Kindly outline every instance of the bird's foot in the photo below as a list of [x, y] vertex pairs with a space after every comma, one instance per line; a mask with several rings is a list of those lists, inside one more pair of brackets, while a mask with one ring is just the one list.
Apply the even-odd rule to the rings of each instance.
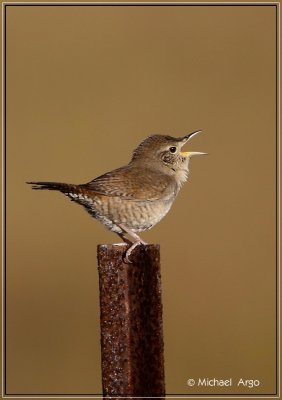
[[126, 251], [125, 256], [123, 259], [125, 263], [132, 263], [132, 260], [131, 262], [130, 257], [132, 252], [137, 246], [141, 245], [145, 245], [148, 244], [141, 239], [136, 241], [129, 247], [130, 248]]
[[[119, 224], [119, 226], [123, 232], [118, 234], [126, 243], [130, 245], [130, 246], [126, 252], [124, 259], [125, 262], [128, 263], [132, 263], [132, 261], [130, 261], [130, 256], [133, 250], [139, 245], [146, 245], [147, 243], [140, 238], [136, 233], [124, 225], [123, 224]], [[133, 237], [133, 241], [131, 241], [127, 238], [126, 238], [125, 234], [128, 234], [132, 239]]]

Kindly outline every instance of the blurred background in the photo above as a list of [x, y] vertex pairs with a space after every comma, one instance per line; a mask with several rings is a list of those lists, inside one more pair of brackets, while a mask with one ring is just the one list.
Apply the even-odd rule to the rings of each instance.
[[[161, 244], [166, 382], [167, 394], [275, 393], [275, 247], [276, 159], [275, 6], [9, 6], [7, 10], [7, 357], [7, 394], [101, 394], [99, 303], [96, 249], [97, 243], [112, 243], [120, 240], [77, 206], [59, 193], [33, 191], [24, 182], [34, 180], [84, 183], [103, 173], [127, 163], [134, 148], [148, 135], [157, 133], [180, 136], [201, 128], [204, 132], [190, 141], [187, 150], [208, 152], [209, 156], [192, 158], [189, 178], [168, 216], [153, 229], [142, 236], [147, 242]], [[233, 388], [188, 387], [187, 378], [233, 378]], [[261, 380], [258, 388], [236, 387], [239, 378]]]

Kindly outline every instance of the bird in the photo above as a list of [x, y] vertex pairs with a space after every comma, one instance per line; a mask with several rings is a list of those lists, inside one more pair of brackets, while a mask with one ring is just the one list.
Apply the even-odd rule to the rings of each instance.
[[188, 180], [189, 170], [189, 162], [192, 156], [208, 154], [201, 152], [182, 151], [182, 146], [202, 130], [198, 130], [181, 137], [174, 137], [167, 135], [154, 134], [144, 139], [133, 152], [130, 162], [126, 165], [99, 176], [85, 184], [72, 184], [56, 182], [33, 181], [27, 183], [32, 185], [32, 189], [60, 191], [71, 200], [80, 205], [94, 218], [103, 224], [106, 228], [115, 233], [129, 246], [124, 257], [124, 262], [131, 263], [130, 255], [137, 246], [147, 244], [138, 234], [155, 226], [168, 213], [182, 186]]

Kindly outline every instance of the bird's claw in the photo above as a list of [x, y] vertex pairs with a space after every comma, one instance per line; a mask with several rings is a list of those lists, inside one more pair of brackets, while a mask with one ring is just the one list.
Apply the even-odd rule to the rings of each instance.
[[142, 240], [137, 240], [139, 241], [136, 241], [130, 246], [126, 252], [124, 257], [123, 259], [125, 263], [132, 264], [132, 261], [130, 260], [130, 256], [132, 252], [137, 246], [142, 245], [146, 245], [147, 243]]

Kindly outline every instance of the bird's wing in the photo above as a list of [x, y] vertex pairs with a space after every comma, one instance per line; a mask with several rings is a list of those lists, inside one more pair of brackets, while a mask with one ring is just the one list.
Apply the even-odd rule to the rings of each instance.
[[116, 196], [125, 199], [135, 201], [142, 201], [146, 200], [153, 201], [173, 195], [175, 189], [175, 185], [171, 177], [162, 173], [143, 168], [131, 168], [127, 167], [123, 167], [107, 173], [96, 178], [90, 182], [82, 186], [98, 194], [109, 196]]

